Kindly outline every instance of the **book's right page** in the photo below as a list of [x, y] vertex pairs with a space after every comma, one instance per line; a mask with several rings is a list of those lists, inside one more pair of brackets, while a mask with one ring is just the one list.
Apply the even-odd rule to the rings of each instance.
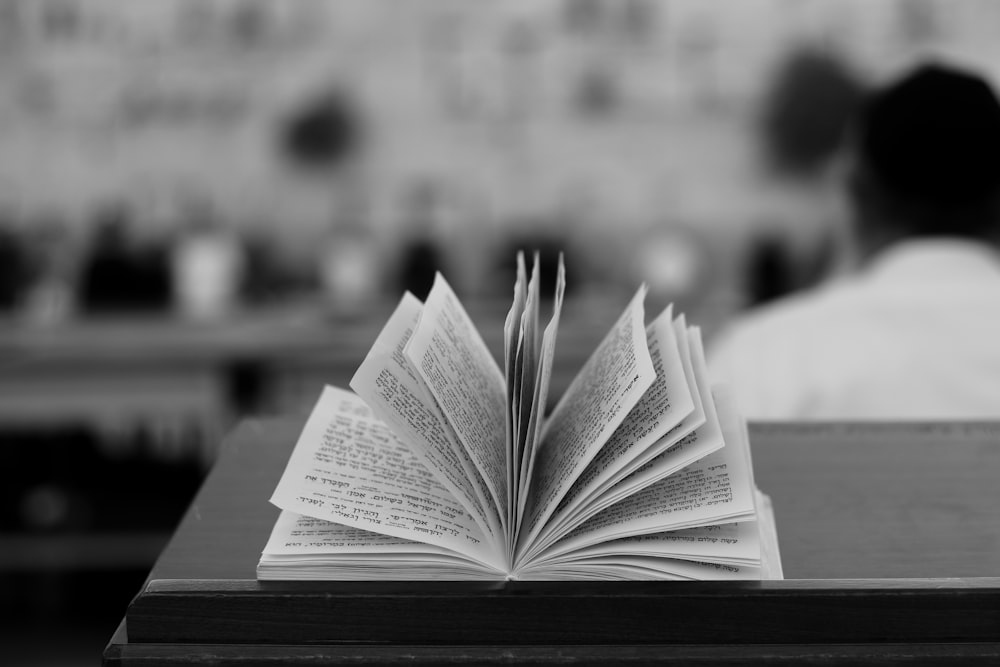
[[597, 491], [578, 515], [589, 516], [675, 473], [696, 461], [722, 448], [726, 443], [717, 408], [717, 394], [712, 390], [699, 328], [691, 327], [679, 332], [685, 359], [685, 367], [690, 369], [693, 393], [696, 400], [696, 415], [699, 422], [698, 427], [680, 438], [667, 438], [626, 465]]
[[571, 383], [544, 426], [541, 441], [536, 453], [518, 543], [518, 554], [522, 553], [542, 529], [571, 485], [637, 403], [655, 378], [655, 372], [646, 341], [644, 322], [644, 300], [647, 289], [643, 286]]
[[[707, 578], [730, 576], [737, 578], [760, 578], [759, 530], [756, 526], [756, 496], [745, 428], [728, 394], [720, 392], [715, 395], [715, 405], [726, 446], [678, 472], [605, 509], [521, 567], [518, 576], [524, 578], [551, 578], [557, 573], [564, 577], [569, 571], [594, 576], [617, 563], [634, 576], [639, 563], [650, 572], [673, 573], [680, 577], [702, 578], [697, 573], [707, 567], [714, 569], [716, 574], [702, 573]], [[740, 538], [729, 552], [728, 565], [712, 564], [702, 565], [711, 554], [692, 556], [692, 561], [652, 558], [636, 561], [633, 555], [620, 555], [594, 560], [587, 548], [628, 538], [666, 532], [751, 521], [755, 528], [750, 541]], [[756, 551], [755, 564], [745, 560], [748, 544], [750, 556]], [[747, 563], [748, 572], [739, 568], [740, 562]]]
[[[683, 315], [672, 321], [662, 316], [655, 321], [658, 342], [651, 337], [650, 350], [654, 358], [661, 357], [657, 369], [657, 380], [605, 447], [585, 470], [526, 554], [525, 559], [530, 560], [599, 512], [722, 447], [724, 443], [711, 391], [697, 328], [687, 328]], [[631, 442], [631, 435], [646, 424], [664, 397], [655, 395], [680, 391], [679, 382], [688, 401], [681, 404], [686, 413], [676, 416], [649, 434], [654, 437], [662, 434], [651, 443]], [[662, 356], [671, 354], [670, 345], [680, 364], [671, 364], [674, 383], [660, 375], [668, 370]], [[679, 424], [669, 426], [680, 416]], [[619, 434], [627, 436], [619, 441]]]
[[758, 522], [761, 545], [761, 567], [763, 579], [783, 579], [783, 570], [772, 501], [767, 494], [757, 491]]
[[569, 491], [561, 501], [533, 548], [537, 549], [570, 530], [587, 517], [586, 510], [611, 486], [657, 453], [676, 444], [704, 423], [705, 417], [686, 341], [686, 329], [683, 316], [674, 321], [672, 306], [668, 308], [648, 326], [646, 331], [648, 347], [655, 371], [655, 380], [640, 400], [607, 442], [574, 482]]
[[640, 535], [602, 542], [584, 548], [555, 555], [531, 564], [518, 572], [518, 580], [638, 578], [643, 579], [756, 579], [781, 577], [768, 575], [762, 565], [762, 537], [756, 521], [731, 523]]

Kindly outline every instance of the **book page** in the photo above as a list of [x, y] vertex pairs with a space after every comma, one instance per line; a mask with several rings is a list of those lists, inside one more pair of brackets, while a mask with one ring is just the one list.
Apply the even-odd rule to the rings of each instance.
[[[685, 315], [681, 314], [673, 321], [673, 329], [681, 357], [683, 373], [693, 400], [693, 410], [681, 423], [660, 440], [630, 461], [603, 483], [596, 493], [598, 497], [604, 497], [610, 489], [638, 471], [647, 468], [653, 460], [661, 461], [668, 456], [675, 458], [678, 450], [691, 448], [695, 443], [702, 442], [700, 435], [707, 431], [703, 428], [707, 420], [706, 408], [712, 400], [711, 390], [707, 373], [700, 373], [697, 368], [705, 368], [703, 352], [701, 365], [695, 363], [695, 357], [700, 349], [700, 331], [695, 327], [687, 327]], [[712, 444], [713, 450], [722, 446], [721, 438]], [[689, 463], [698, 457], [694, 457], [687, 461]]]
[[762, 579], [783, 579], [783, 569], [781, 561], [774, 514], [772, 502], [768, 496], [757, 490], [757, 503], [758, 523], [761, 546], [761, 561]]
[[596, 495], [574, 518], [585, 518], [673, 474], [692, 463], [723, 447], [725, 443], [712, 392], [709, 385], [710, 380], [699, 328], [692, 327], [683, 333], [682, 339], [687, 343], [688, 359], [693, 377], [700, 426], [693, 432], [683, 435], [680, 429], [671, 436], [669, 445], [665, 449], [660, 442], [656, 446], [662, 452], [649, 459], [649, 451], [638, 459], [647, 461], [639, 467], [631, 464], [613, 477], [610, 483], [599, 489]]
[[504, 376], [479, 333], [448, 284], [441, 275], [437, 274], [419, 323], [404, 352], [416, 368], [485, 481], [504, 524], [508, 515], [506, 456], [506, 437], [507, 393]]
[[557, 273], [556, 290], [552, 316], [543, 333], [534, 394], [531, 400], [532, 407], [528, 423], [525, 442], [522, 454], [523, 458], [519, 483], [517, 525], [514, 532], [515, 539], [520, 527], [533, 473], [538, 444], [544, 424], [544, 412], [548, 399], [556, 343], [566, 287], [565, 267], [562, 255], [560, 255]]
[[579, 580], [669, 580], [692, 581], [717, 580], [760, 580], [762, 573], [760, 567], [749, 565], [722, 564], [689, 560], [636, 556], [611, 556], [585, 559], [527, 569], [518, 573], [515, 579], [521, 581]]
[[539, 287], [540, 277], [539, 258], [536, 253], [527, 292], [527, 302], [521, 321], [522, 344], [519, 349], [521, 361], [520, 378], [516, 394], [517, 402], [512, 458], [514, 463], [512, 497], [516, 499], [521, 495], [520, 489], [523, 477], [524, 452], [528, 436], [529, 423], [536, 406], [534, 402], [540, 351], [539, 318], [539, 308], [540, 294]]
[[406, 579], [410, 580], [473, 579], [497, 580], [506, 578], [506, 573], [457, 552], [440, 547], [345, 526], [282, 510], [256, 568], [259, 580], [339, 580]]
[[282, 510], [262, 553], [274, 556], [324, 554], [333, 552], [350, 553], [379, 553], [419, 551], [423, 553], [442, 554], [454, 553], [445, 548], [352, 527]]
[[488, 548], [490, 541], [472, 517], [423, 464], [355, 394], [327, 386], [307, 421], [270, 501], [281, 509], [356, 528], [436, 545], [475, 557], [479, 561], [496, 566], [496, 554]]
[[566, 513], [572, 513], [579, 505], [587, 503], [598, 488], [648, 448], [667, 436], [688, 416], [694, 411], [695, 403], [685, 372], [680, 349], [674, 329], [672, 308], [668, 308], [646, 329], [647, 343], [657, 378], [597, 455], [586, 467], [557, 508], [552, 523], [558, 523]]
[[609, 507], [588, 520], [552, 547], [554, 551], [569, 551], [605, 541], [638, 535], [751, 519], [755, 517], [754, 486], [745, 429], [734, 409], [731, 398], [725, 391], [715, 393], [716, 407], [726, 446], [668, 477]]
[[[531, 549], [523, 556], [525, 560], [530, 560], [599, 512], [676, 471], [724, 445], [709, 385], [697, 328], [687, 328], [685, 317], [681, 314], [673, 321], [671, 326], [681, 359], [684, 380], [689, 388], [693, 406], [692, 412], [662, 438], [600, 482], [586, 497], [579, 500], [576, 507], [564, 512], [558, 521], [550, 521]], [[695, 363], [694, 358], [701, 355], [701, 364]]]
[[[515, 497], [516, 479], [516, 466], [514, 452], [517, 429], [518, 403], [520, 396], [520, 386], [522, 375], [524, 335], [522, 323], [522, 319], [527, 299], [527, 280], [523, 252], [518, 252], [517, 257], [517, 276], [514, 288], [514, 300], [505, 320], [504, 331], [504, 366], [507, 392], [506, 441], [505, 452], [506, 456], [507, 486], [508, 497]], [[508, 512], [508, 526], [513, 522], [514, 503], [509, 503]]]
[[521, 546], [535, 537], [571, 485], [642, 396], [656, 377], [646, 341], [643, 302], [647, 288], [643, 286], [570, 385], [544, 427], [527, 498]]
[[406, 293], [386, 324], [351, 381], [351, 387], [372, 409], [412, 450], [425, 466], [437, 474], [439, 480], [463, 505], [477, 521], [482, 529], [496, 540], [502, 533], [500, 521], [484, 481], [436, 403], [403, 351], [419, 320], [423, 306], [414, 295]]
[[629, 555], [685, 559], [717, 563], [754, 565], [759, 566], [761, 559], [760, 532], [756, 521], [746, 521], [738, 523], [730, 523], [639, 535], [602, 542], [576, 550], [571, 550], [559, 545], [541, 555], [533, 561], [532, 566], [600, 556], [612, 556]]

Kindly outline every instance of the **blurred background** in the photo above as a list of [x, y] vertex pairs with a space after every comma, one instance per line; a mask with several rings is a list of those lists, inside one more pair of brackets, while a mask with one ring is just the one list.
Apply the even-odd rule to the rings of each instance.
[[554, 382], [557, 395], [643, 280], [651, 286], [650, 315], [674, 301], [707, 336], [741, 310], [807, 286], [850, 263], [835, 151], [845, 121], [865, 90], [934, 53], [996, 77], [1000, 72], [1000, 4], [987, 0], [184, 0], [0, 0], [0, 613], [0, 640], [5, 664], [93, 665], [209, 467], [224, 433], [249, 415], [304, 415], [325, 383], [345, 385], [404, 288], [425, 297], [435, 270], [445, 273], [494, 350], [498, 350], [517, 248], [539, 251], [548, 270], [564, 250], [569, 281]]

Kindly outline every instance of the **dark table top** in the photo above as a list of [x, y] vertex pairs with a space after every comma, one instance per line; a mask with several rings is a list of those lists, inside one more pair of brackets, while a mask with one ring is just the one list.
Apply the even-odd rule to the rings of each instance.
[[[881, 424], [750, 424], [756, 484], [773, 499], [785, 579], [931, 578], [1000, 577], [1000, 424]], [[189, 579], [255, 579], [255, 566], [279, 511], [266, 501], [280, 476], [305, 416], [242, 423], [226, 441], [219, 461], [149, 576], [150, 580]]]
[[211, 657], [218, 664], [308, 664], [320, 658], [332, 664], [463, 661], [600, 664], [605, 658], [648, 665], [670, 659], [682, 664], [868, 664], [993, 664], [1000, 659], [1000, 496], [1000, 424], [752, 424], [750, 431], [757, 484], [773, 497], [786, 580], [761, 582], [257, 582], [254, 568], [279, 511], [266, 503], [305, 419], [246, 421], [225, 441], [220, 458], [105, 652], [106, 665], [192, 664]]

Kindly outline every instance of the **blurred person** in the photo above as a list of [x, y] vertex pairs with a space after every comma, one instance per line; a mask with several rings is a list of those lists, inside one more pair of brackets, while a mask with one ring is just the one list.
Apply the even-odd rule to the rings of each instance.
[[838, 151], [845, 126], [856, 113], [865, 93], [866, 86], [837, 53], [811, 46], [801, 46], [792, 49], [781, 63], [765, 93], [758, 121], [765, 159], [774, 174], [792, 179], [816, 178]]
[[78, 301], [84, 312], [90, 314], [161, 311], [166, 309], [170, 302], [170, 274], [165, 251], [157, 243], [140, 244], [134, 236], [131, 214], [126, 204], [116, 202], [103, 207], [96, 216], [95, 229], [90, 247], [82, 261]]
[[796, 290], [794, 253], [783, 235], [775, 232], [766, 232], [757, 236], [752, 240], [748, 254], [746, 275], [748, 303], [753, 306], [760, 305], [787, 295]]
[[744, 413], [750, 419], [967, 419], [1000, 417], [1000, 223], [1000, 103], [989, 85], [977, 75], [947, 66], [931, 64], [918, 67], [900, 80], [870, 95], [845, 140], [845, 184], [852, 215], [851, 230], [859, 263], [856, 271], [751, 312], [719, 333], [710, 349], [710, 362], [715, 378], [732, 384]]
[[244, 258], [242, 277], [240, 288], [240, 299], [245, 303], [252, 306], [261, 305], [277, 301], [294, 290], [281, 261], [281, 237], [276, 223], [270, 219], [250, 222], [243, 231], [242, 253]]
[[832, 223], [843, 216], [838, 209], [840, 185], [831, 168], [840, 150], [841, 138], [863, 99], [867, 85], [836, 50], [805, 44], [791, 48], [777, 67], [763, 95], [756, 124], [766, 180], [755, 184], [759, 208], [744, 258], [746, 279], [744, 286], [748, 306], [757, 306], [814, 285], [835, 268], [830, 261], [840, 245], [839, 226]]
[[9, 214], [5, 211], [0, 211], [0, 312], [13, 310], [19, 303], [28, 278], [29, 270], [26, 254], [21, 241], [13, 231]]
[[445, 266], [445, 257], [435, 238], [440, 226], [439, 216], [440, 196], [437, 186], [430, 182], [418, 182], [406, 197], [404, 217], [400, 231], [403, 238], [401, 245], [396, 280], [397, 292], [409, 291], [420, 299], [425, 300], [431, 289], [437, 271], [447, 276], [449, 272]]

